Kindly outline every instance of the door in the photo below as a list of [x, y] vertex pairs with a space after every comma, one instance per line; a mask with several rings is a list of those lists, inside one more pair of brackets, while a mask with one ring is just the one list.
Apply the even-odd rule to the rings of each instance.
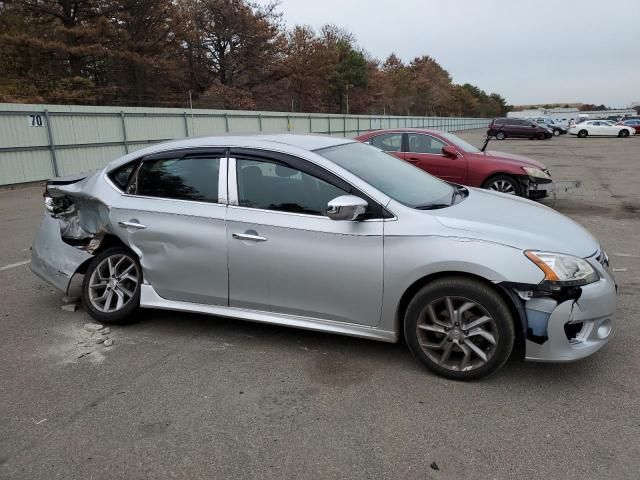
[[405, 154], [405, 159], [413, 164], [439, 178], [456, 183], [467, 184], [467, 161], [464, 156], [460, 155], [456, 158], [445, 156], [442, 152], [442, 148], [448, 144], [432, 135], [416, 133], [407, 133], [407, 151]]
[[333, 198], [350, 193], [365, 197], [352, 189], [343, 181], [316, 166], [297, 158], [276, 154], [277, 158], [232, 150], [229, 162], [229, 205], [227, 218], [229, 263], [229, 305], [234, 307], [365, 325], [377, 325], [381, 314], [383, 278], [383, 221], [379, 218], [382, 208], [371, 203], [367, 213], [370, 219], [365, 221], [334, 221], [326, 216], [327, 203]]
[[525, 120], [516, 120], [517, 124], [515, 128], [517, 132], [517, 136], [521, 138], [530, 138], [536, 136], [534, 135], [539, 135], [539, 128], [543, 128], [543, 127], [532, 122]]
[[142, 161], [124, 193], [110, 211], [111, 223], [117, 231], [115, 233], [139, 255], [145, 282], [150, 284], [162, 298], [171, 300], [216, 305], [228, 305], [228, 291], [225, 215], [226, 211], [226, 155], [224, 151], [197, 152], [181, 151], [146, 157]]
[[599, 121], [593, 121], [589, 127], [589, 135], [612, 135], [612, 129], [607, 123]]

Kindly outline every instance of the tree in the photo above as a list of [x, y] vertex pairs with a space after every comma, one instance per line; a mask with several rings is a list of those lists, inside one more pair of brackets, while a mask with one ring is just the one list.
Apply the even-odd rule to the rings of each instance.
[[285, 30], [277, 3], [259, 4], [242, 0], [0, 0], [0, 101], [157, 106], [185, 106], [189, 100], [202, 107], [390, 114], [495, 116], [504, 115], [509, 108], [504, 98], [495, 93], [489, 94], [470, 84], [456, 85], [447, 71], [434, 59], [426, 55], [416, 57], [408, 64], [392, 53], [383, 63], [369, 56], [349, 31], [327, 24], [317, 32], [305, 25]]

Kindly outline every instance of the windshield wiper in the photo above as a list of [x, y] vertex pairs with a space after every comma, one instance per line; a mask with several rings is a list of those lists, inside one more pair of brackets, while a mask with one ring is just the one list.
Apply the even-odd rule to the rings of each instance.
[[439, 209], [449, 207], [452, 205], [448, 203], [434, 203], [432, 204], [428, 204], [416, 206], [415, 209], [422, 210], [428, 210]]

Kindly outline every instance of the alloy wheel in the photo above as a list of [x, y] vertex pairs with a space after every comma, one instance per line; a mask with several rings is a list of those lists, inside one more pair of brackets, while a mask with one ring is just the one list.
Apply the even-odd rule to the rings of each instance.
[[515, 195], [516, 191], [513, 185], [510, 181], [503, 179], [497, 179], [490, 184], [488, 188], [492, 190], [511, 195]]
[[140, 275], [135, 260], [129, 256], [124, 254], [116, 254], [105, 258], [100, 262], [91, 275], [89, 282], [89, 300], [94, 308], [102, 312], [108, 313], [117, 311], [122, 309], [134, 296], [138, 287]]
[[496, 350], [498, 336], [496, 322], [482, 306], [471, 300], [461, 297], [443, 297], [429, 303], [421, 315], [416, 325], [417, 329], [418, 342], [423, 352], [434, 362], [438, 365], [449, 370], [458, 371], [466, 371], [478, 368], [486, 364], [492, 357]]

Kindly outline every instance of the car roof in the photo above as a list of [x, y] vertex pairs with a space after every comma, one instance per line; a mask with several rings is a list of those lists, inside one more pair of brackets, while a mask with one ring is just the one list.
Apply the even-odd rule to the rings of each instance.
[[301, 154], [301, 150], [310, 152], [316, 150], [356, 142], [356, 140], [349, 138], [333, 137], [328, 135], [312, 134], [305, 134], [275, 133], [273, 134], [228, 134], [224, 135], [195, 137], [159, 143], [130, 153], [111, 162], [106, 167], [107, 172], [111, 170], [143, 156], [175, 150], [195, 148], [219, 147], [269, 149], [291, 154]]
[[441, 135], [447, 132], [440, 130], [415, 127], [402, 127], [400, 128], [382, 129], [369, 132], [363, 134], [357, 137], [358, 138], [365, 136], [370, 137], [381, 134], [392, 133], [419, 133]]

